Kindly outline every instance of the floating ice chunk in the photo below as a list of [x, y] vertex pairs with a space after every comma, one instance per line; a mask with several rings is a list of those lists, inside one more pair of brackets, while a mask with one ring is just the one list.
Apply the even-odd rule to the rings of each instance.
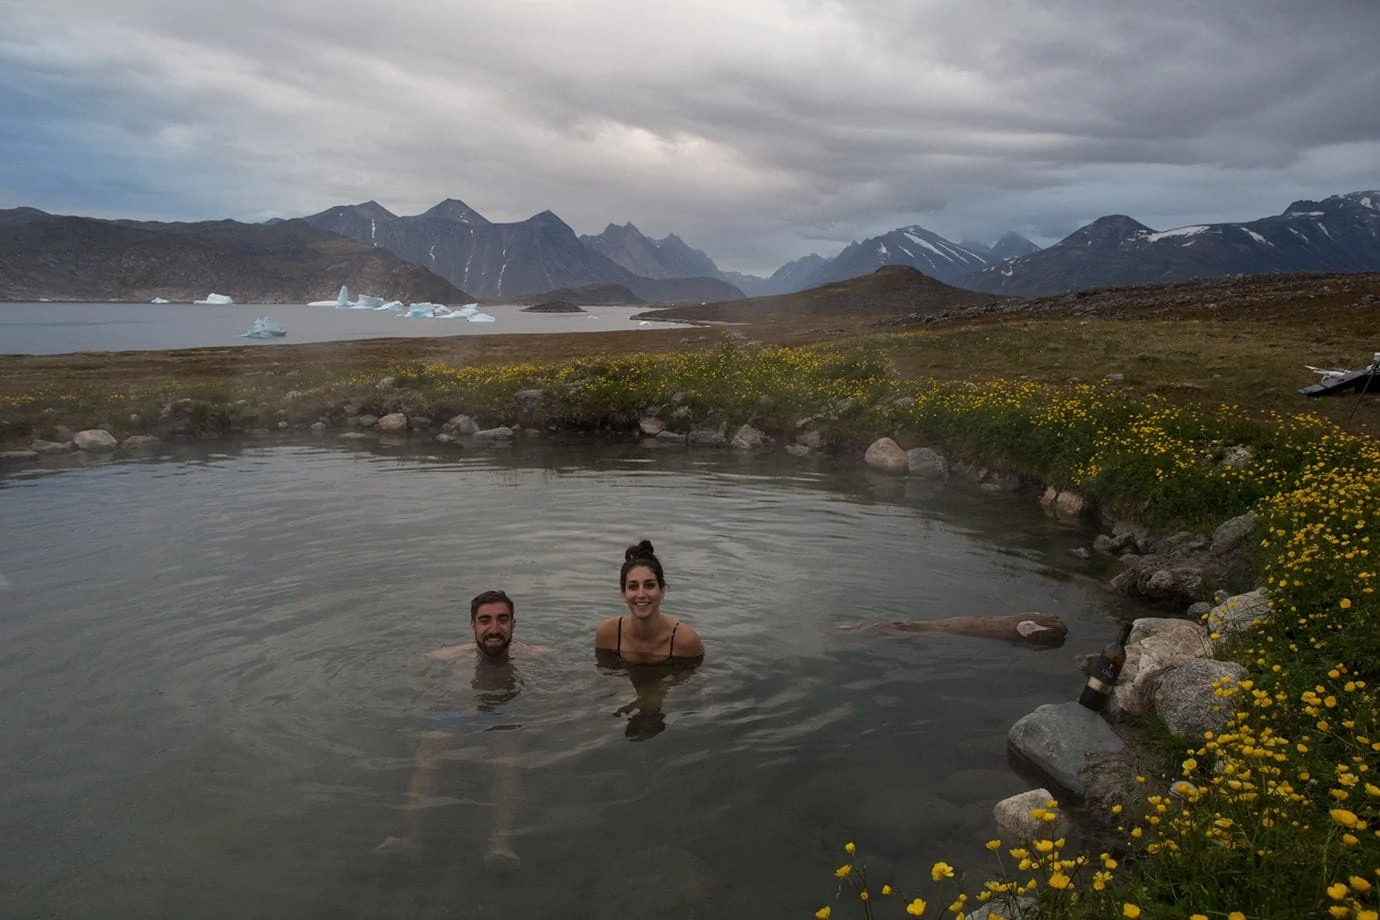
[[340, 290], [338, 297], [334, 300], [326, 300], [309, 302], [308, 306], [326, 306], [346, 308], [349, 304], [349, 293], [348, 286], [343, 285]]
[[598, 320], [599, 318], [598, 316], [593, 314], [589, 314], [588, 319], [594, 320]]
[[171, 301], [161, 297], [156, 297], [151, 300], [151, 304], [166, 304]]
[[373, 309], [380, 311], [389, 310], [400, 310], [404, 308], [402, 302], [394, 300], [383, 304]]
[[220, 305], [235, 304], [234, 300], [229, 296], [216, 293], [211, 293], [204, 299], [194, 301], [196, 304], [207, 305]]
[[434, 318], [434, 313], [435, 305], [429, 304], [412, 304], [405, 314], [403, 314], [404, 318], [412, 318], [416, 319], [425, 318]]
[[351, 307], [355, 309], [374, 309], [378, 307], [383, 306], [385, 302], [383, 298], [370, 295], [361, 294], [357, 300]]
[[639, 327], [649, 327], [653, 325], [652, 321], [643, 320], [638, 323]]
[[494, 322], [497, 320], [491, 315], [480, 312], [476, 312], [467, 316], [468, 321], [474, 323], [483, 323]]
[[255, 338], [266, 338], [281, 337], [286, 335], [286, 329], [279, 323], [266, 316], [257, 319], [251, 324], [248, 330], [242, 337]]

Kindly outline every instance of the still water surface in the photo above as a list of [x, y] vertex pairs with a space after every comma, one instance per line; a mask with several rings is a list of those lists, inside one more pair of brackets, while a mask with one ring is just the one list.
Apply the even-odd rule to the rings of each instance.
[[[993, 801], [1026, 787], [1006, 763], [1005, 731], [1036, 704], [1071, 699], [1080, 684], [1070, 658], [1106, 641], [1115, 602], [1070, 550], [1091, 535], [1048, 520], [1023, 501], [784, 461], [628, 446], [538, 444], [438, 456], [277, 446], [12, 474], [0, 482], [0, 917], [806, 917], [830, 898], [844, 840], [856, 840], [876, 870], [918, 887], [936, 858], [981, 868]], [[520, 661], [521, 691], [503, 710], [521, 728], [514, 844], [523, 864], [512, 876], [489, 873], [481, 859], [494, 818], [493, 732], [461, 734], [445, 758], [416, 859], [383, 859], [372, 848], [406, 828], [405, 791], [428, 712], [473, 707], [472, 665], [419, 672], [423, 652], [468, 639], [467, 598], [498, 585], [517, 599], [518, 638], [551, 650]], [[660, 733], [640, 731], [619, 710], [638, 698], [627, 674], [597, 669], [591, 639], [598, 619], [624, 611], [616, 588], [623, 547], [641, 536], [654, 540], [668, 572], [667, 612], [694, 624], [709, 650], [704, 665], [665, 696]], [[942, 616], [1057, 611], [1071, 627], [1068, 645], [1051, 651], [946, 635], [888, 639], [835, 630], [856, 619]]]
[[[392, 337], [432, 337], [467, 335], [602, 332], [645, 328], [632, 316], [648, 311], [647, 307], [589, 307], [584, 314], [533, 314], [516, 305], [485, 306], [481, 309], [496, 321], [475, 324], [462, 319], [407, 319], [393, 312], [312, 307], [298, 304], [245, 304], [223, 305], [103, 303], [0, 303], [0, 354], [61, 354], [85, 351], [161, 350], [236, 345], [266, 346]], [[255, 340], [242, 337], [254, 320], [267, 314], [287, 329], [286, 337]], [[653, 328], [678, 327], [682, 325], [657, 322]]]

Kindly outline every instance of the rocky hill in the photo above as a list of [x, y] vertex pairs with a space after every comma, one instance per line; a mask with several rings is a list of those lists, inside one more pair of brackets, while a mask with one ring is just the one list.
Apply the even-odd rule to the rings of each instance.
[[333, 297], [342, 285], [388, 299], [463, 304], [473, 297], [432, 273], [382, 250], [351, 241], [296, 220], [254, 225], [235, 222], [173, 223], [114, 221], [49, 214], [29, 207], [0, 212], [0, 300], [148, 301], [158, 296], [173, 301], [192, 301], [213, 292], [229, 295], [239, 302], [302, 302]]

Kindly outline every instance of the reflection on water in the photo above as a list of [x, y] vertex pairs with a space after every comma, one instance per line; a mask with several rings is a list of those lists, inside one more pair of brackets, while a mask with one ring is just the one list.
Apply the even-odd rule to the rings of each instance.
[[[919, 881], [934, 859], [982, 865], [994, 799], [1025, 788], [1005, 764], [1005, 731], [1036, 704], [1073, 698], [1080, 684], [1071, 656], [1107, 641], [1111, 602], [1088, 567], [1067, 552], [1091, 536], [1042, 517], [1031, 503], [774, 458], [697, 454], [636, 445], [565, 447], [542, 442], [465, 455], [269, 446], [0, 478], [0, 568], [11, 585], [0, 603], [0, 862], [0, 915], [123, 918], [158, 916], [584, 917], [636, 915], [641, 888], [673, 892], [701, 916], [797, 917], [822, 903], [844, 839], [867, 848], [876, 872]], [[517, 639], [551, 650], [519, 661], [522, 690], [497, 707], [518, 732], [462, 732], [436, 760], [435, 794], [427, 798], [425, 843], [412, 859], [380, 858], [373, 849], [408, 823], [408, 791], [430, 715], [474, 703], [470, 663], [430, 676], [417, 667], [424, 652], [469, 639], [468, 598], [500, 586], [517, 601]], [[616, 579], [626, 545], [643, 536], [655, 541], [673, 587], [664, 608], [703, 636], [708, 655], [693, 675], [601, 669], [593, 653], [593, 626], [622, 607]], [[1063, 651], [946, 635], [855, 636], [833, 628], [848, 621], [1004, 614], [1030, 610], [1057, 612], [1071, 629]], [[522, 868], [497, 875], [486, 860], [502, 799], [492, 739], [518, 737], [510, 838]]]

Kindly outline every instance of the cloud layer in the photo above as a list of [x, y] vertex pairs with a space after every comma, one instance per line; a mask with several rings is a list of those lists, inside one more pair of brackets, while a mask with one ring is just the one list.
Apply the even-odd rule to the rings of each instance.
[[668, 0], [466, 0], [460, 3], [272, 0], [47, 0], [8, 8], [0, 35], [0, 207], [29, 205], [61, 213], [176, 219], [291, 217], [371, 197], [398, 213], [418, 213], [444, 197], [459, 197], [493, 220], [521, 219], [549, 207], [582, 233], [631, 220], [651, 236], [675, 232], [728, 268], [765, 272], [813, 250], [831, 256], [849, 240], [915, 222], [950, 237], [992, 241], [1009, 228], [1046, 243], [1105, 213], [1126, 213], [1160, 229], [1192, 222], [1247, 219], [1282, 210], [1290, 200], [1380, 186], [1380, 119], [1372, 98], [1380, 83], [1380, 5], [1367, 0], [1260, 0], [1251, 4], [1077, 0], [897, 3], [892, 0]]

